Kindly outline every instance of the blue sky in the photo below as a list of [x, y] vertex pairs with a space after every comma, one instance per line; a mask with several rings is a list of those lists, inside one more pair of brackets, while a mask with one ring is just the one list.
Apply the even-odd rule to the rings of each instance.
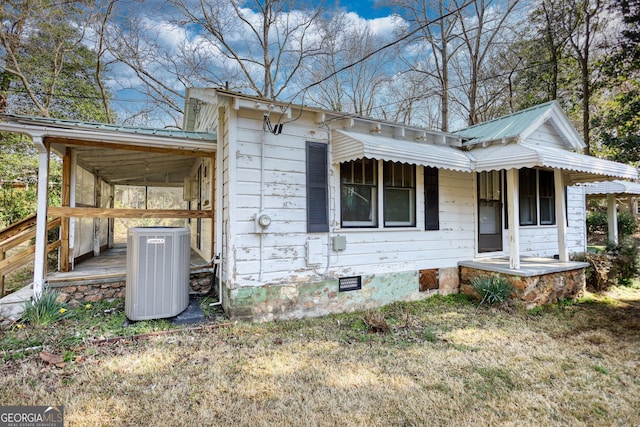
[[367, 19], [383, 17], [389, 16], [391, 14], [391, 10], [385, 7], [377, 6], [375, 0], [341, 0], [340, 2], [341, 6], [348, 10], [356, 13], [362, 17]]

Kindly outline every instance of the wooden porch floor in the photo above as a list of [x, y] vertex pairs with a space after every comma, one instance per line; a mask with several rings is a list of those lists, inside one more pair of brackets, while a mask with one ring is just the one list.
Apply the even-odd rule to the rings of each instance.
[[[51, 284], [62, 283], [72, 281], [92, 281], [104, 279], [109, 279], [114, 280], [119, 279], [124, 280], [126, 276], [127, 259], [126, 252], [126, 247], [116, 247], [102, 252], [99, 256], [90, 258], [74, 265], [74, 271], [66, 272], [51, 272], [47, 274], [46, 280]], [[204, 260], [200, 255], [191, 249], [190, 262], [192, 272], [202, 269], [204, 265], [208, 263], [208, 260]]]
[[492, 272], [516, 276], [526, 277], [539, 276], [589, 267], [589, 263], [572, 261], [568, 262], [564, 262], [551, 258], [529, 257], [523, 257], [520, 261], [520, 269], [511, 269], [509, 259], [505, 258], [478, 259], [470, 261], [462, 261], [458, 263], [459, 266], [466, 267]]

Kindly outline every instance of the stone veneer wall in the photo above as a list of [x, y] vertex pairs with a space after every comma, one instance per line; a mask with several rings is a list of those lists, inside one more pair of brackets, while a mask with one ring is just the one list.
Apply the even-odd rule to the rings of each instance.
[[[71, 307], [75, 307], [87, 303], [94, 303], [106, 299], [110, 300], [125, 297], [125, 290], [126, 282], [122, 280], [106, 281], [96, 283], [83, 283], [85, 282], [58, 284], [50, 284], [50, 288], [54, 289], [60, 292], [58, 300], [67, 304]], [[190, 283], [191, 292], [205, 292], [210, 288], [212, 277], [212, 273], [206, 272], [201, 273], [191, 274]]]
[[258, 321], [281, 320], [320, 316], [332, 313], [338, 313], [378, 307], [398, 301], [411, 301], [424, 299], [437, 294], [446, 295], [459, 292], [458, 267], [438, 269], [438, 289], [420, 292], [419, 271], [410, 271], [372, 275], [362, 275], [361, 289], [342, 292], [338, 291], [338, 278], [317, 281], [311, 280], [288, 284], [277, 284], [230, 289], [223, 283], [223, 307], [226, 314], [232, 319], [240, 319]]
[[[500, 275], [508, 279], [515, 288], [515, 297], [523, 301], [528, 309], [542, 305], [554, 303], [563, 298], [575, 299], [585, 291], [585, 268], [578, 269], [528, 277], [509, 275], [501, 273]], [[493, 274], [483, 270], [466, 267], [460, 267], [460, 292], [470, 295], [476, 295], [472, 285], [472, 278], [479, 276]]]

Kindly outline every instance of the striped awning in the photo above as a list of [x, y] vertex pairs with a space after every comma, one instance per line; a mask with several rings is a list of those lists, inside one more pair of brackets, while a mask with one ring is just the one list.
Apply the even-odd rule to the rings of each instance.
[[574, 182], [593, 181], [600, 177], [604, 179], [616, 178], [631, 179], [636, 179], [638, 175], [637, 170], [633, 167], [628, 165], [553, 147], [513, 142], [505, 145], [497, 144], [486, 147], [478, 147], [469, 151], [474, 170], [478, 172], [504, 169], [544, 167], [554, 169], [558, 169], [574, 173]]
[[466, 172], [472, 172], [470, 159], [464, 152], [457, 148], [442, 144], [412, 141], [373, 134], [369, 134], [342, 130], [334, 130], [332, 136], [332, 159], [335, 164], [365, 158], [398, 162]]

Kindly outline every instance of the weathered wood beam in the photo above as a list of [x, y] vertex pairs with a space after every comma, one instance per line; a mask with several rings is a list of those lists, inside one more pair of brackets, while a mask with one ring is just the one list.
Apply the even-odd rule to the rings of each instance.
[[172, 210], [160, 209], [117, 209], [86, 207], [49, 207], [48, 212], [50, 216], [71, 217], [102, 218], [211, 218], [213, 214], [211, 209], [205, 210], [180, 210], [176, 209]]
[[216, 145], [212, 143], [211, 150], [200, 150], [173, 148], [168, 148], [152, 147], [141, 145], [132, 145], [120, 143], [116, 143], [97, 141], [91, 141], [75, 139], [71, 139], [56, 137], [46, 137], [47, 141], [52, 144], [61, 144], [75, 146], [98, 147], [132, 151], [171, 154], [196, 157], [210, 157], [211, 153], [215, 151]]

